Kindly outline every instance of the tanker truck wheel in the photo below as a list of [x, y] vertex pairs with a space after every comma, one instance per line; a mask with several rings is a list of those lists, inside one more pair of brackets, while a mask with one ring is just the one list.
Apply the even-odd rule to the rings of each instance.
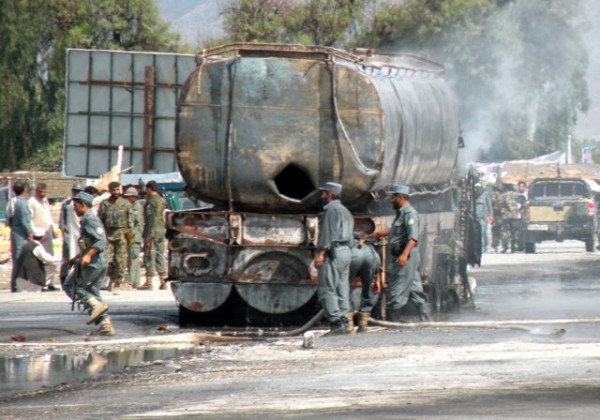
[[594, 234], [590, 234], [586, 237], [585, 242], [585, 244], [586, 252], [594, 252], [595, 250], [595, 238]]
[[196, 313], [186, 308], [182, 305], [178, 305], [178, 322], [180, 327], [185, 327], [196, 323]]
[[263, 253], [256, 253], [244, 266], [241, 277], [250, 281], [239, 282], [235, 284], [235, 288], [243, 300], [251, 307], [259, 311], [269, 314], [284, 314], [297, 310], [307, 303], [316, 293], [316, 286], [308, 281], [309, 275], [304, 262], [295, 256], [285, 252], [271, 251]]

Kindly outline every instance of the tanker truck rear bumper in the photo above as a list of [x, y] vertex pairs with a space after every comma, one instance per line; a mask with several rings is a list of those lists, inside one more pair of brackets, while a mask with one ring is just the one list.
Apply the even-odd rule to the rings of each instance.
[[179, 304], [194, 312], [209, 312], [218, 308], [226, 302], [234, 290], [248, 306], [265, 313], [274, 314], [288, 313], [301, 307], [312, 298], [316, 291], [317, 273], [311, 266], [318, 227], [318, 217], [307, 215], [277, 215], [219, 212], [187, 212], [171, 213], [167, 216], [169, 232], [169, 276], [172, 281], [172, 289]]

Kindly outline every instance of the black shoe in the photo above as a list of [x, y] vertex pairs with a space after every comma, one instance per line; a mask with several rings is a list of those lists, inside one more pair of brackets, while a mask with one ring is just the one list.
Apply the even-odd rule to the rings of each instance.
[[57, 287], [53, 285], [48, 285], [47, 288], [42, 289], [43, 292], [54, 292], [59, 291], [61, 290]]
[[348, 325], [347, 323], [339, 322], [334, 322], [336, 323], [331, 323], [330, 328], [328, 335], [338, 335], [347, 334], [348, 332]]

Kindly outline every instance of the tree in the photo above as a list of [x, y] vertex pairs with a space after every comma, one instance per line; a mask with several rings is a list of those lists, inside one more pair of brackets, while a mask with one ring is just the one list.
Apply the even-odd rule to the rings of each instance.
[[[63, 134], [65, 96], [64, 98], [66, 48], [90, 48], [132, 50], [175, 51], [183, 47], [178, 36], [170, 32], [168, 25], [160, 19], [153, 0], [125, 0], [117, 2], [112, 0], [56, 0], [49, 2], [42, 0], [4, 0], [0, 5], [0, 76], [5, 83], [0, 85], [0, 147], [7, 152], [0, 154], [0, 164], [3, 168], [16, 169], [21, 161], [29, 158], [34, 150], [55, 150], [54, 144], [62, 142]], [[48, 166], [56, 168], [56, 161], [51, 161]], [[46, 160], [37, 158], [40, 163]]]
[[353, 37], [364, 17], [364, 10], [374, 0], [316, 0], [298, 1], [272, 0], [241, 0], [237, 5], [230, 8], [226, 14], [226, 27], [232, 41], [241, 42], [280, 42], [330, 46], [336, 44], [345, 45]]
[[241, 0], [238, 5], [231, 7], [226, 13], [225, 21], [227, 30], [232, 41], [239, 42], [281, 42], [282, 30], [283, 26], [282, 19], [285, 14], [289, 11], [289, 6], [285, 0]]
[[353, 0], [308, 0], [310, 1], [295, 3], [290, 14], [285, 18], [287, 36], [291, 41], [309, 45], [316, 45], [331, 46], [338, 45], [343, 46], [351, 44], [364, 18], [365, 8], [372, 2], [368, 0], [357, 1]]
[[388, 51], [413, 51], [445, 64], [448, 77], [458, 94], [467, 145], [475, 146], [489, 159], [499, 160], [530, 157], [562, 148], [576, 121], [577, 112], [586, 110], [589, 105], [585, 76], [587, 67], [587, 54], [581, 38], [581, 11], [585, 9], [583, 2], [576, 0], [567, 4], [558, 0], [520, 0], [504, 1], [482, 0], [408, 0], [400, 4], [393, 4], [375, 14], [370, 24], [361, 36], [361, 40]]

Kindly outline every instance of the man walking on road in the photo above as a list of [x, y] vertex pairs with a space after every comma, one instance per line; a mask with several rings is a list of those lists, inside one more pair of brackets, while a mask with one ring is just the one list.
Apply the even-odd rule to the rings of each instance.
[[88, 309], [90, 316], [86, 324], [95, 324], [100, 326], [93, 334], [109, 336], [116, 335], [110, 319], [106, 314], [109, 308], [102, 300], [100, 293], [100, 289], [106, 273], [107, 266], [106, 251], [107, 241], [104, 227], [99, 219], [91, 210], [94, 198], [89, 194], [82, 191], [74, 199], [75, 210], [81, 222], [80, 243], [81, 252], [69, 261], [70, 265], [77, 264], [78, 266], [66, 277], [63, 287], [67, 295], [75, 302], [84, 302]]
[[391, 275], [388, 279], [385, 291], [387, 303], [386, 312], [388, 319], [395, 322], [400, 321], [401, 311], [410, 298], [416, 308], [422, 321], [429, 320], [426, 305], [426, 296], [423, 291], [422, 281], [418, 271], [420, 262], [420, 256], [418, 248], [419, 234], [419, 217], [417, 211], [410, 205], [410, 187], [403, 185], [395, 185], [390, 189], [392, 207], [396, 210], [396, 216], [390, 229], [377, 236], [384, 236], [389, 235], [388, 242], [388, 250]]
[[132, 286], [123, 280], [127, 269], [128, 253], [128, 247], [132, 241], [131, 203], [121, 196], [121, 185], [117, 182], [111, 182], [108, 186], [111, 196], [100, 204], [98, 215], [105, 228], [108, 242], [107, 243], [106, 257], [108, 261], [108, 266], [107, 275], [110, 277], [109, 288], [115, 295], [119, 293], [121, 288], [126, 289], [132, 289]]
[[16, 181], [13, 185], [13, 191], [16, 197], [14, 204], [14, 208], [12, 208], [8, 218], [9, 224], [11, 231], [10, 237], [11, 241], [11, 256], [13, 266], [11, 276], [11, 292], [18, 292], [20, 291], [17, 285], [17, 263], [22, 247], [29, 241], [33, 239], [33, 231], [31, 214], [26, 197], [26, 189], [25, 184], [21, 181]]
[[350, 286], [348, 281], [351, 259], [351, 253], [350, 246], [353, 239], [354, 220], [351, 214], [339, 199], [342, 191], [342, 185], [328, 181], [324, 186], [320, 188], [321, 193], [320, 197], [325, 209], [319, 224], [319, 236], [314, 264], [318, 271], [318, 277], [317, 294], [331, 327], [331, 334], [342, 334], [353, 331], [353, 314], [350, 310], [349, 301], [349, 292]]
[[153, 179], [146, 184], [146, 202], [144, 208], [144, 227], [143, 231], [144, 259], [146, 271], [146, 282], [137, 289], [144, 290], [153, 290], [153, 277], [158, 272], [161, 290], [166, 289], [167, 270], [166, 261], [164, 254], [165, 250], [165, 237], [166, 231], [164, 219], [164, 213], [166, 206], [165, 201], [158, 192], [158, 184]]

